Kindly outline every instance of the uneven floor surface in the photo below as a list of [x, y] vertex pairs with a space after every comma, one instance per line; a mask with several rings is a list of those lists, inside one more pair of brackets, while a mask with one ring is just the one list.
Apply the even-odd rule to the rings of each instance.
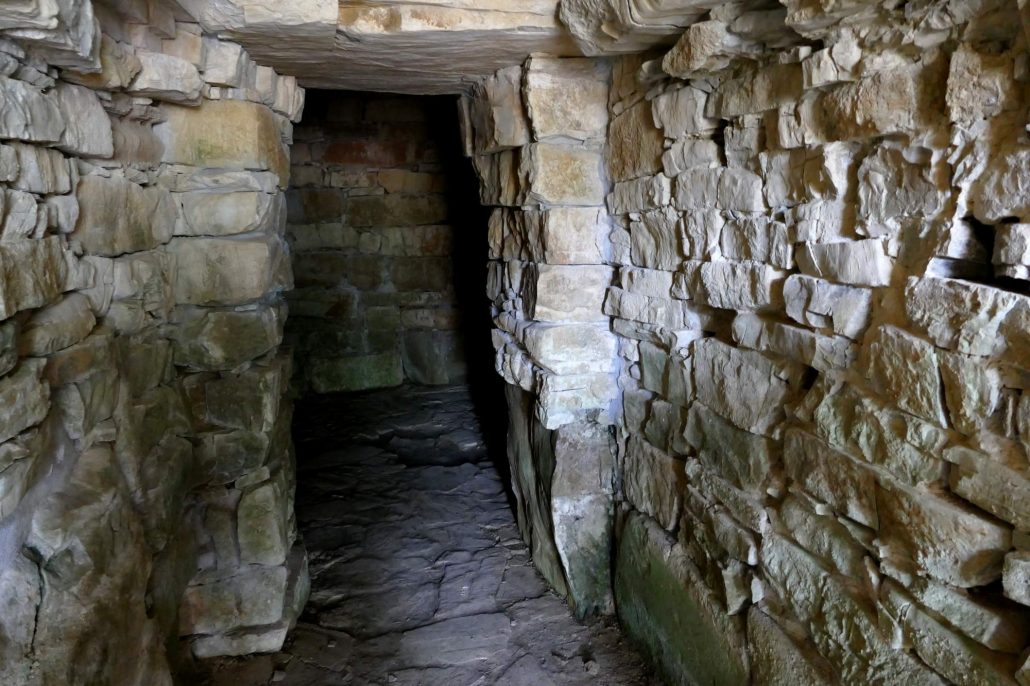
[[279, 655], [212, 662], [210, 684], [242, 686], [271, 683], [289, 686], [355, 685], [512, 686], [584, 685], [641, 686], [656, 684], [611, 621], [576, 622], [565, 603], [550, 591], [532, 565], [527, 548], [520, 539], [500, 476], [490, 461], [468, 390], [464, 387], [436, 388], [405, 387], [386, 391], [318, 397], [297, 405], [298, 521], [310, 558], [313, 591], [302, 620]]

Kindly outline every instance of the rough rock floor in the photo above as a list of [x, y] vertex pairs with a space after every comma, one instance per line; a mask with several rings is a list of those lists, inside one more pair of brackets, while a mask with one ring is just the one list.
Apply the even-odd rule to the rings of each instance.
[[642, 686], [657, 684], [611, 621], [576, 622], [565, 603], [550, 591], [532, 565], [527, 548], [521, 540], [499, 476], [489, 458], [467, 388], [402, 388], [385, 391], [320, 397], [297, 406], [298, 487], [297, 508], [299, 526], [310, 556], [313, 593], [301, 621], [280, 654], [210, 663], [212, 686], [244, 686], [273, 683], [289, 686], [354, 685], [509, 686], [585, 685]]

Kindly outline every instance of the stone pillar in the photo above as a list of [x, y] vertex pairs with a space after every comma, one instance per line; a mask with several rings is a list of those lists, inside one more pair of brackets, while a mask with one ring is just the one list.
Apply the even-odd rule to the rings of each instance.
[[543, 575], [583, 614], [612, 609], [608, 574], [614, 465], [607, 429], [615, 393], [616, 347], [602, 304], [613, 274], [608, 262], [608, 223], [603, 203], [607, 187], [601, 153], [607, 126], [608, 66], [601, 60], [532, 58], [524, 66], [503, 70], [481, 85], [462, 103], [468, 149], [481, 180], [482, 202], [495, 208], [488, 227], [491, 253], [489, 287], [494, 309], [498, 371], [510, 385], [509, 451], [521, 530]]

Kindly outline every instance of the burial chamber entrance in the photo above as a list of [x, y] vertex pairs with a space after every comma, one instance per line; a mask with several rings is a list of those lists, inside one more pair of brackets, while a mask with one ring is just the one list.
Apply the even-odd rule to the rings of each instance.
[[605, 621], [579, 625], [572, 617], [613, 617], [667, 682], [691, 684], [1030, 684], [1030, 246], [1027, 2], [867, 2], [630, 0], [346, 0], [22, 0], [0, 2], [0, 685], [165, 686], [174, 683], [645, 683], [649, 677]]

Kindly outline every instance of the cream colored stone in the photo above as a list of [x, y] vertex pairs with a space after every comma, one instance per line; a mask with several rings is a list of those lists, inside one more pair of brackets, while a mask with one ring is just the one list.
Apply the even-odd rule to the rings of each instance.
[[19, 348], [23, 355], [42, 356], [61, 350], [79, 342], [89, 334], [96, 322], [88, 300], [83, 294], [71, 293], [55, 304], [36, 311], [31, 318], [24, 326], [19, 337]]
[[535, 56], [526, 61], [523, 83], [523, 97], [532, 128], [534, 139], [538, 141], [553, 137], [581, 140], [599, 140], [604, 138], [608, 124], [608, 83], [610, 76], [608, 65], [603, 62], [587, 59], [558, 59]]
[[602, 308], [606, 290], [612, 280], [612, 269], [606, 266], [575, 266], [542, 264], [536, 266], [523, 295], [530, 318], [542, 321], [595, 321], [603, 319]]
[[203, 83], [195, 65], [185, 60], [174, 56], [140, 50], [135, 54], [141, 67], [128, 87], [128, 91], [136, 95], [151, 97], [158, 100], [179, 103], [194, 103], [200, 100]]
[[535, 143], [523, 148], [520, 171], [527, 181], [527, 200], [528, 204], [586, 206], [603, 205], [605, 196], [605, 187], [601, 175], [602, 158], [599, 152], [588, 149], [550, 143]]
[[154, 128], [165, 147], [162, 161], [192, 166], [261, 171], [267, 170], [277, 174], [280, 187], [285, 186], [289, 179], [289, 160], [279, 135], [279, 129], [273, 113], [263, 105], [242, 101], [221, 100], [206, 102], [199, 107], [192, 108], [173, 106], [163, 108], [168, 120]]
[[829, 243], [805, 243], [796, 253], [797, 264], [804, 273], [839, 283], [860, 286], [885, 286], [890, 284], [893, 271], [893, 261], [886, 251], [886, 245], [882, 240], [870, 239], [866, 240]]
[[280, 289], [288, 287], [292, 282], [289, 263], [284, 255], [281, 241], [276, 236], [257, 236], [246, 238], [174, 238], [168, 243], [167, 251], [175, 257], [174, 291], [176, 300], [179, 304], [212, 305], [239, 304], [257, 300]]
[[943, 390], [939, 371], [937, 354], [931, 344], [894, 327], [884, 326], [876, 331], [865, 352], [867, 359], [865, 367], [868, 376], [884, 396], [892, 399], [900, 408], [943, 427], [948, 425], [942, 400]]
[[667, 92], [655, 97], [651, 104], [655, 126], [663, 130], [666, 138], [679, 139], [689, 135], [704, 135], [715, 131], [718, 125], [718, 120], [707, 118], [704, 113], [708, 95], [705, 91], [689, 86], [685, 86]]
[[251, 192], [226, 193], [193, 192], [173, 195], [179, 209], [179, 216], [174, 235], [185, 236], [223, 236], [254, 231], [274, 232], [282, 226], [285, 208], [283, 195]]
[[111, 256], [151, 249], [167, 242], [172, 236], [175, 219], [175, 208], [170, 195], [162, 189], [154, 187], [143, 187], [119, 177], [86, 176], [80, 179], [76, 191], [79, 204], [79, 214], [75, 229], [70, 238], [72, 244], [93, 255]]
[[630, 438], [624, 458], [623, 467], [625, 476], [624, 487], [628, 499], [638, 510], [656, 519], [661, 526], [671, 532], [678, 524], [681, 508], [682, 490], [685, 486], [686, 478], [681, 461], [656, 449], [639, 437], [634, 436]]
[[41, 240], [24, 239], [0, 242], [0, 320], [5, 319], [22, 310], [40, 307], [54, 301], [63, 290], [68, 268], [59, 237], [49, 237]]

